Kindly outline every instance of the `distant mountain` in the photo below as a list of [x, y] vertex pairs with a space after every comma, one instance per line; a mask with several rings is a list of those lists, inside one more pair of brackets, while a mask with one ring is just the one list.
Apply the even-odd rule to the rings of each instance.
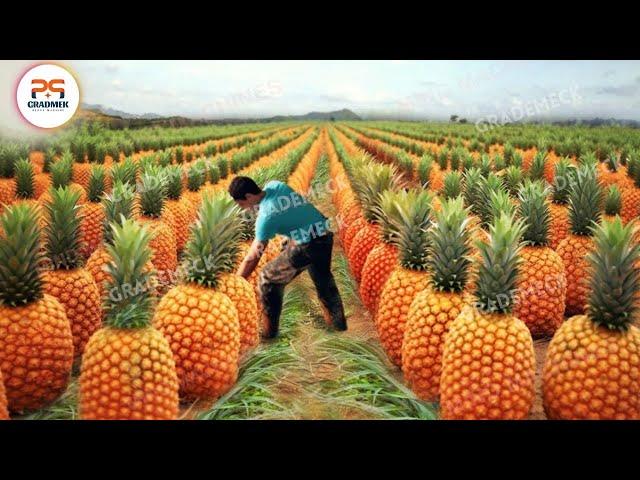
[[262, 121], [307, 121], [312, 120], [329, 121], [334, 120], [338, 121], [345, 120], [361, 120], [361, 117], [349, 109], [342, 109], [342, 110], [327, 112], [312, 112], [302, 115], [286, 115], [288, 116], [280, 115], [260, 120]]
[[150, 120], [154, 119], [165, 118], [163, 116], [158, 114], [152, 113], [147, 113], [140, 115], [136, 114], [132, 114], [122, 111], [118, 110], [98, 104], [84, 104], [80, 104], [82, 109], [98, 112], [110, 116], [115, 117], [119, 117], [125, 119], [143, 119]]

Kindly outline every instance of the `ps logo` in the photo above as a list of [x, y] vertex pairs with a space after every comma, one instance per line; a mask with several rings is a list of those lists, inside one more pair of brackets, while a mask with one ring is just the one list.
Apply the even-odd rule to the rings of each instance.
[[[37, 99], [36, 93], [48, 91], [56, 93], [60, 93], [59, 99], [64, 99], [64, 93], [65, 91], [63, 87], [56, 87], [56, 85], [63, 84], [65, 83], [64, 79], [53, 79], [47, 82], [46, 80], [42, 79], [32, 79], [31, 82], [32, 85], [42, 85], [38, 88], [32, 86], [31, 93], [31, 99]], [[48, 93], [44, 95], [48, 98], [52, 95]]]

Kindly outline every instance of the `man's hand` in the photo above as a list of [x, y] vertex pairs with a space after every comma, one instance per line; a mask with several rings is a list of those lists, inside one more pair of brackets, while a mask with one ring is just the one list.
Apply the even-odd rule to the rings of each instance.
[[237, 270], [237, 274], [243, 278], [247, 279], [255, 269], [259, 262], [268, 244], [268, 241], [262, 242], [258, 240], [254, 240], [247, 254]]

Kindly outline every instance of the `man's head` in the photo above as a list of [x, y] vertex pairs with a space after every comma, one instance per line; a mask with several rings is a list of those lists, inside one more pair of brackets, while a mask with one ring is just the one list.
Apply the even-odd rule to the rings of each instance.
[[243, 176], [236, 176], [231, 182], [229, 186], [228, 191], [231, 196], [241, 208], [246, 210], [251, 208], [258, 204], [264, 196], [263, 192], [253, 179]]

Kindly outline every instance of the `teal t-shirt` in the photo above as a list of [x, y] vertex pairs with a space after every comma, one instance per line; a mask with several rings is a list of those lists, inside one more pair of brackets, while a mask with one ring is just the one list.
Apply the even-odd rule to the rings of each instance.
[[308, 243], [313, 237], [323, 235], [329, 231], [328, 219], [303, 197], [281, 181], [270, 181], [264, 186], [265, 196], [259, 204], [259, 209], [255, 224], [255, 238], [262, 242], [270, 240], [277, 234], [283, 235], [288, 237], [298, 244]]

